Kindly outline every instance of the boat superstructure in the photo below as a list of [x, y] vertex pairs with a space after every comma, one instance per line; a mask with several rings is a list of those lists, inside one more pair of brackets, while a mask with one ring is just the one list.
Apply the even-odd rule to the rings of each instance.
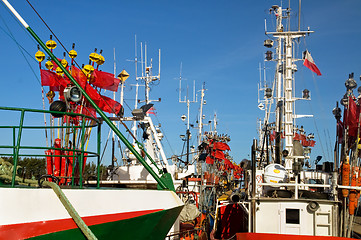
[[[310, 94], [306, 88], [303, 92], [303, 96], [298, 97], [295, 88], [295, 75], [298, 69], [297, 64], [301, 62], [318, 75], [321, 74], [311, 59], [312, 67], [307, 63], [309, 51], [305, 50], [303, 58], [297, 58], [296, 42], [314, 32], [309, 30], [302, 31], [299, 26], [297, 31], [290, 30], [290, 7], [285, 9], [274, 4], [269, 11], [276, 19], [276, 30], [272, 32], [266, 30], [266, 34], [269, 38], [265, 40], [264, 45], [268, 49], [266, 53], [266, 63], [276, 64], [273, 83], [260, 85], [259, 89], [264, 93], [264, 99], [259, 101], [258, 107], [265, 112], [265, 116], [259, 125], [259, 141], [253, 139], [251, 166], [243, 167], [243, 176], [241, 185], [228, 200], [218, 200], [214, 238], [219, 239], [228, 239], [237, 236], [237, 239], [259, 239], [274, 238], [301, 239], [308, 238], [327, 239], [352, 236], [352, 219], [356, 211], [352, 211], [355, 200], [351, 200], [351, 196], [342, 200], [339, 194], [347, 188], [352, 188], [358, 192], [356, 184], [352, 185], [341, 183], [337, 152], [335, 149], [335, 160], [325, 161], [322, 166], [317, 164], [320, 158], [316, 159], [316, 166], [312, 167], [309, 162], [311, 148], [316, 145], [313, 134], [306, 135], [304, 128], [297, 126], [296, 120], [303, 117], [310, 117], [310, 115], [297, 115], [295, 111], [296, 100], [310, 100]], [[340, 161], [346, 164], [351, 156], [348, 149]], [[358, 179], [358, 171], [355, 164], [353, 174], [346, 175], [349, 180], [353, 176]]]

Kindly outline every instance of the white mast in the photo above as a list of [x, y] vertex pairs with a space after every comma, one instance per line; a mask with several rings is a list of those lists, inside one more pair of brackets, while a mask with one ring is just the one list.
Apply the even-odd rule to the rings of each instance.
[[205, 87], [205, 83], [203, 83], [203, 86], [201, 90], [200, 108], [199, 114], [198, 129], [198, 146], [200, 145], [202, 140], [203, 120], [203, 113], [204, 97], [204, 91], [206, 90]]
[[[294, 62], [297, 61], [293, 56], [293, 41], [295, 38], [299, 38], [314, 31], [285, 31], [282, 22], [283, 18], [289, 18], [289, 13], [284, 17], [282, 7], [276, 6], [272, 6], [271, 10], [275, 13], [277, 21], [277, 27], [276, 32], [266, 32], [266, 34], [270, 34], [277, 38], [278, 43], [277, 50], [277, 72], [275, 82], [276, 80], [276, 99], [277, 103], [276, 114], [276, 131], [279, 132], [284, 131], [285, 141], [285, 150], [287, 150], [288, 154], [285, 158], [285, 165], [286, 169], [292, 169], [292, 164], [294, 160], [293, 146], [294, 124], [295, 113], [294, 112], [294, 102], [296, 99], [294, 96], [294, 77], [293, 75], [296, 70]], [[284, 52], [282, 50], [284, 46]], [[284, 109], [282, 109], [284, 105]]]

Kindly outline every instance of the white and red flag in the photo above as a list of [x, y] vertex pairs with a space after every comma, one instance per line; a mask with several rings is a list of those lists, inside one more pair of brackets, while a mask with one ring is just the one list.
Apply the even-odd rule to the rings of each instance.
[[320, 71], [316, 65], [310, 53], [306, 50], [304, 53], [304, 64], [303, 62], [304, 66], [305, 66], [315, 73], [319, 76], [322, 75]]

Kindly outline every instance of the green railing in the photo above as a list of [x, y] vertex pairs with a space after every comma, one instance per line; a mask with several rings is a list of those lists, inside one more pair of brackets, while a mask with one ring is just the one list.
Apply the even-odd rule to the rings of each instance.
[[[97, 162], [97, 187], [99, 187], [100, 173], [100, 151], [101, 125], [99, 120], [95, 118], [81, 114], [71, 113], [62, 113], [63, 117], [58, 119], [74, 119], [76, 118], [79, 124], [69, 124], [69, 122], [59, 121], [60, 124], [51, 126], [39, 125], [28, 125], [24, 123], [25, 117], [31, 117], [30, 120], [34, 120], [33, 116], [37, 114], [37, 118], [42, 118], [41, 114], [45, 114], [45, 119], [53, 113], [59, 114], [59, 112], [43, 110], [28, 109], [22, 108], [0, 107], [0, 112], [6, 111], [6, 114], [1, 113], [2, 118], [1, 121], [15, 121], [7, 119], [11, 112], [18, 112], [17, 117], [19, 125], [0, 125], [0, 136], [2, 136], [1, 142], [10, 142], [5, 145], [0, 145], [0, 156], [8, 156], [13, 158], [13, 167], [11, 185], [13, 188], [16, 183], [17, 168], [20, 157], [35, 157], [44, 158], [50, 156], [45, 154], [45, 150], [59, 150], [63, 153], [73, 152], [73, 155], [66, 154], [56, 155], [52, 154], [51, 157], [73, 157], [71, 184], [74, 187], [76, 178], [79, 178], [79, 185], [81, 189], [83, 186], [83, 167], [84, 155], [88, 158], [96, 158]], [[71, 134], [73, 147], [69, 148], [65, 147], [57, 148], [52, 146], [54, 144], [49, 139], [55, 140], [55, 133], [53, 138], [45, 136], [51, 135], [50, 131], [57, 131], [59, 135], [63, 136], [62, 142], [64, 142], [64, 137], [69, 140], [62, 146], [68, 146], [68, 145]], [[89, 142], [90, 135], [89, 131], [95, 127], [97, 130], [97, 139], [96, 144], [97, 152], [85, 151], [86, 142]], [[30, 129], [39, 131], [30, 145], [22, 145], [22, 139], [25, 133], [25, 131]], [[79, 172], [79, 176], [75, 176], [75, 163], [78, 159]], [[12, 132], [9, 137], [2, 133], [6, 129], [10, 129]], [[50, 146], [45, 147], [46, 143], [44, 140], [49, 142]], [[78, 148], [75, 148], [76, 140], [78, 143]], [[43, 139], [40, 135], [45, 135]], [[32, 151], [36, 151], [36, 153], [31, 153]], [[88, 131], [88, 137], [86, 135]], [[3, 139], [7, 137], [9, 139]]]

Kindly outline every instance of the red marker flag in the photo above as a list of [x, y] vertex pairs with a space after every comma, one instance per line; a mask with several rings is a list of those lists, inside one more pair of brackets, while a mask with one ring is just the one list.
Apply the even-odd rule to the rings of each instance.
[[99, 71], [95, 69], [93, 74], [94, 76], [94, 80], [95, 81], [91, 82], [94, 86], [113, 91], [117, 92], [120, 81], [120, 79], [118, 78], [114, 78], [114, 75], [110, 73], [106, 72]]
[[314, 61], [310, 53], [306, 50], [304, 53], [304, 64], [303, 62], [304, 66], [305, 66], [315, 73], [319, 76], [322, 75], [320, 71], [317, 66], [316, 66]]

